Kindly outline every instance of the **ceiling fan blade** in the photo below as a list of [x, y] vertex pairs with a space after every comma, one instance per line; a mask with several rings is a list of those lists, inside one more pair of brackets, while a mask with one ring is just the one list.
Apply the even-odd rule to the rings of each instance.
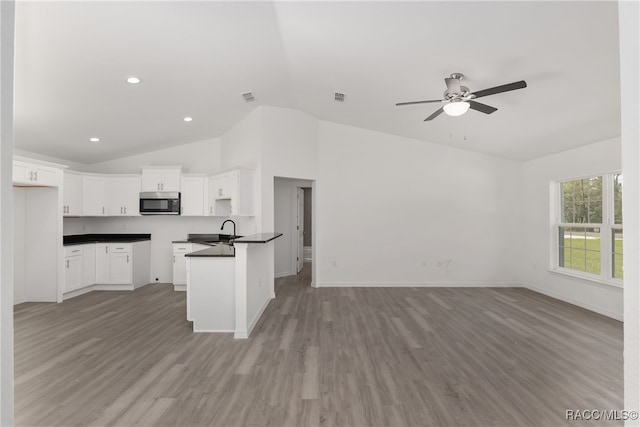
[[469, 100], [470, 108], [487, 114], [490, 114], [498, 110], [497, 109], [488, 105], [471, 100]]
[[404, 102], [394, 104], [397, 106], [409, 105], [418, 104], [429, 103], [442, 102], [442, 100], [426, 100], [424, 101], [418, 101]]
[[526, 83], [523, 79], [522, 81], [520, 81], [491, 88], [479, 91], [472, 93], [476, 99], [477, 98], [495, 94], [510, 91], [520, 89], [528, 87]]
[[454, 78], [445, 78], [445, 80], [448, 90], [449, 93], [460, 93], [461, 91], [460, 79]]
[[444, 111], [442, 107], [441, 107], [428, 117], [425, 119], [424, 120], [424, 121], [428, 121], [432, 120], [438, 116]]

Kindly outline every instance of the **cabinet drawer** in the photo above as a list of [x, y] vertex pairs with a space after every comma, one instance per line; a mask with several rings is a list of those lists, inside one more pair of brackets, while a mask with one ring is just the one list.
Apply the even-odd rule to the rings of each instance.
[[182, 253], [187, 253], [192, 252], [192, 244], [188, 243], [178, 244], [174, 243], [173, 246], [173, 252], [177, 254]]
[[64, 256], [67, 257], [74, 256], [78, 256], [83, 254], [83, 246], [81, 245], [73, 245], [69, 246], [65, 246], [64, 249]]
[[110, 243], [112, 244], [109, 244], [111, 253], [130, 253], [131, 251], [131, 245], [130, 243], [122, 244]]

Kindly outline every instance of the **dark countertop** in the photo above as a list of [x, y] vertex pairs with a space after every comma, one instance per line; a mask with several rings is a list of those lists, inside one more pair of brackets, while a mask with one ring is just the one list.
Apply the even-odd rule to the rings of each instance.
[[83, 234], [79, 235], [73, 235], [63, 236], [63, 245], [66, 246], [91, 243], [115, 243], [119, 242], [124, 243], [128, 243], [151, 240], [151, 234]]
[[233, 246], [228, 244], [221, 243], [219, 244], [215, 244], [209, 248], [194, 252], [186, 254], [185, 257], [235, 257], [235, 250]]
[[228, 242], [236, 238], [243, 237], [241, 236], [236, 236], [225, 234], [189, 234], [187, 240], [180, 240], [172, 241], [172, 243], [195, 243], [207, 245], [210, 245], [221, 242]]
[[234, 243], [266, 243], [275, 239], [283, 235], [282, 233], [259, 233], [239, 238], [234, 240]]

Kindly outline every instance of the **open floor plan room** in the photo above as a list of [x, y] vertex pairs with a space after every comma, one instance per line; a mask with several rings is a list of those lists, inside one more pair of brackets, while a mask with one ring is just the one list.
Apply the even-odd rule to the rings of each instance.
[[62, 303], [25, 303], [15, 309], [16, 388], [16, 425], [53, 425], [262, 426], [544, 426], [577, 425], [565, 417], [567, 409], [618, 408], [622, 405], [622, 323], [522, 288], [310, 288], [308, 265], [301, 275], [276, 280], [277, 299], [272, 300], [249, 340], [234, 340], [231, 334], [194, 334], [184, 317], [185, 293], [174, 292], [170, 285], [150, 285], [131, 292], [92, 292]]

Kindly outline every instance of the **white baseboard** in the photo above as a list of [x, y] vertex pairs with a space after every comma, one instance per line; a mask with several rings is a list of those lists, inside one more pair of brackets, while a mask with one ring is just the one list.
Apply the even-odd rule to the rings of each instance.
[[256, 314], [246, 330], [235, 330], [234, 335], [234, 339], [247, 339], [250, 335], [252, 331], [268, 305], [272, 298], [275, 298], [275, 294], [272, 294], [271, 298], [266, 300]]
[[540, 288], [533, 286], [528, 285], [524, 285], [523, 287], [532, 291], [557, 299], [602, 315], [612, 318], [623, 322], [624, 318], [623, 314], [613, 312], [588, 304], [582, 302], [565, 296], [558, 293], [553, 292]]
[[185, 293], [187, 289], [186, 284], [174, 284], [174, 291], [185, 291]]
[[294, 273], [293, 273], [289, 271], [285, 272], [275, 273], [274, 277], [277, 278], [279, 278], [294, 275]]
[[63, 300], [65, 300], [85, 294], [95, 290], [95, 285], [89, 285], [89, 286], [82, 288], [69, 292], [63, 294]]
[[234, 333], [234, 330], [223, 330], [203, 329], [195, 329], [194, 327], [193, 332], [196, 333]]
[[522, 285], [509, 282], [415, 282], [343, 282], [339, 283], [335, 282], [325, 282], [323, 283], [316, 283], [314, 287], [389, 287], [396, 288], [419, 287], [522, 287]]
[[134, 285], [132, 284], [123, 284], [119, 285], [109, 284], [95, 284], [97, 285], [93, 285], [93, 290], [104, 291], [130, 291], [134, 290]]

